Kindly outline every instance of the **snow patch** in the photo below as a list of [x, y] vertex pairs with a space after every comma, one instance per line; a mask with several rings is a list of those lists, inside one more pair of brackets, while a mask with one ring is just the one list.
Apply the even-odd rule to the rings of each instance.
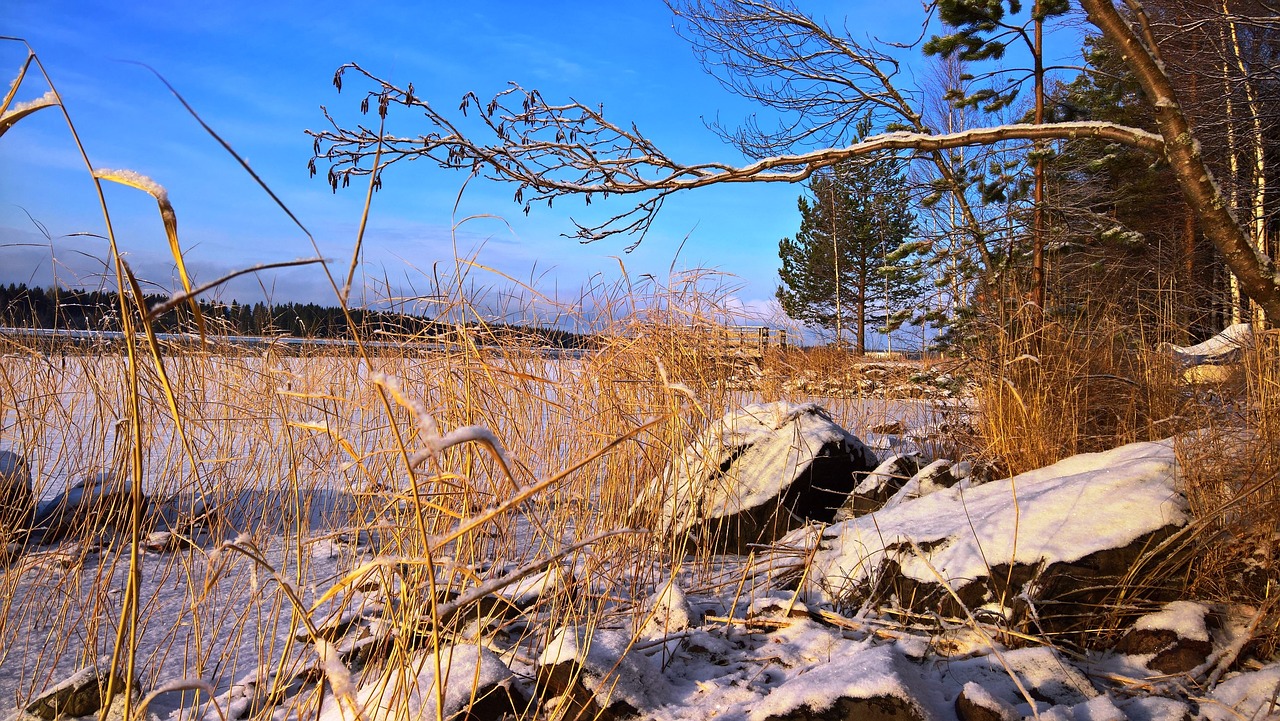
[[1166, 605], [1161, 611], [1143, 616], [1136, 621], [1133, 627], [1136, 630], [1166, 630], [1174, 632], [1180, 638], [1197, 641], [1212, 642], [1205, 624], [1205, 617], [1209, 610], [1204, 605], [1188, 601], [1175, 601]]

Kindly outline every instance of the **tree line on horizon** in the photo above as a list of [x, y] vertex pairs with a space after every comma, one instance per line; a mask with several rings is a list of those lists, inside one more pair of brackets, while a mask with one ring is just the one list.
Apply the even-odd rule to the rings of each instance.
[[[353, 338], [347, 315], [366, 338], [435, 338], [447, 336], [457, 330], [455, 325], [416, 315], [375, 309], [339, 307], [297, 302], [241, 304], [234, 299], [228, 303], [200, 300], [200, 310], [212, 334], [233, 336], [280, 336], [298, 338], [346, 340]], [[53, 330], [121, 331], [119, 298], [116, 291], [32, 286], [12, 283], [0, 286], [0, 326]], [[560, 329], [501, 324], [486, 325], [487, 332], [500, 336], [519, 335], [559, 349], [582, 347], [589, 342], [586, 335]], [[193, 332], [195, 327], [189, 307], [182, 305], [152, 320], [152, 327], [159, 333]], [[167, 295], [145, 295], [146, 306], [155, 306], [168, 300]]]

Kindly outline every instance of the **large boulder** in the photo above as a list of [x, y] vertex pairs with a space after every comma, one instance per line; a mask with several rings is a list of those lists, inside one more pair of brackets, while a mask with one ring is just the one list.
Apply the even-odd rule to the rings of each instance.
[[[1001, 622], [1039, 632], [1061, 633], [1082, 630], [1091, 613], [1123, 594], [1161, 598], [1160, 580], [1177, 578], [1172, 565], [1186, 560], [1162, 551], [1160, 561], [1166, 564], [1158, 578], [1130, 578], [1137, 561], [1188, 522], [1187, 502], [1175, 488], [1177, 462], [1171, 440], [1131, 444], [1105, 453], [1083, 454], [1013, 478], [967, 489], [961, 484], [829, 527], [820, 540], [808, 578], [811, 591], [844, 608], [892, 602], [919, 612], [963, 617], [966, 608], [977, 613], [998, 615]], [[806, 545], [805, 532], [798, 532], [783, 543]]]
[[743, 553], [752, 544], [770, 542], [808, 521], [830, 522], [858, 482], [878, 465], [874, 452], [849, 432], [834, 423], [825, 410], [814, 404], [794, 405], [780, 402], [745, 406], [714, 423], [642, 491], [631, 510], [632, 524], [652, 526], [663, 537], [689, 542], [692, 546]]
[[[105, 471], [84, 478], [50, 501], [39, 505], [33, 523], [33, 530], [42, 543], [53, 543], [68, 537], [107, 531], [127, 532], [131, 525], [133, 514], [133, 491], [131, 481], [112, 471]], [[149, 500], [143, 496], [142, 511], [145, 516], [149, 507]]]

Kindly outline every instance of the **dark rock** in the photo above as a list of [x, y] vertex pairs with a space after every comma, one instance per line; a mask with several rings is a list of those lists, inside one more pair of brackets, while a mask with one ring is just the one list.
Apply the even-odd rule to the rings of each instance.
[[806, 705], [784, 714], [777, 714], [766, 717], [766, 721], [927, 721], [917, 706], [905, 700], [891, 696], [875, 696], [866, 698], [840, 697], [829, 707], [819, 710], [815, 710]]
[[24, 458], [19, 454], [9, 451], [0, 451], [0, 544], [15, 538], [29, 525], [35, 510], [35, 501], [32, 491], [31, 474]]
[[540, 667], [537, 678], [538, 695], [549, 697], [555, 701], [554, 716], [569, 721], [587, 721], [595, 719], [602, 721], [615, 721], [636, 716], [639, 711], [624, 700], [616, 700], [603, 709], [596, 695], [582, 680], [583, 670], [574, 663], [566, 662]]
[[[113, 679], [108, 669], [109, 663], [105, 658], [97, 665], [84, 668], [29, 702], [25, 708], [26, 714], [50, 721], [60, 718], [95, 715], [110, 704], [116, 694], [125, 693], [127, 689], [136, 693], [136, 684], [126, 685], [123, 673], [117, 672]], [[112, 697], [106, 697], [108, 684], [112, 685]]]
[[1160, 652], [1150, 661], [1146, 664], [1148, 668], [1167, 674], [1186, 673], [1205, 663], [1213, 648], [1211, 643], [1203, 641], [1196, 641], [1185, 639], [1179, 639], [1177, 644]]
[[741, 553], [755, 543], [770, 543], [787, 532], [810, 521], [830, 522], [855, 486], [877, 465], [874, 453], [858, 439], [834, 423], [824, 409], [812, 404], [798, 405], [777, 403], [746, 406], [713, 424], [641, 492], [629, 515], [631, 524], [654, 527], [662, 537], [682, 539], [693, 546]]
[[1174, 631], [1166, 629], [1144, 629], [1129, 631], [1116, 645], [1114, 650], [1119, 653], [1127, 655], [1140, 655], [1155, 654], [1167, 648], [1176, 643], [1178, 636]]

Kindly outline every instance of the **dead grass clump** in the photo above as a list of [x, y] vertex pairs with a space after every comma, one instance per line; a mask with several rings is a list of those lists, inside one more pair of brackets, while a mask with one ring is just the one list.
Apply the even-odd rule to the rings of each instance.
[[978, 458], [991, 460], [1000, 472], [1010, 475], [1045, 466], [1073, 454], [1105, 450], [1130, 442], [1167, 437], [1197, 424], [1197, 412], [1190, 396], [1176, 376], [1172, 361], [1153, 352], [1152, 335], [1111, 315], [1073, 323], [1047, 322], [1037, 328], [1028, 310], [1008, 323], [987, 325], [987, 341], [973, 349], [972, 373], [977, 381], [981, 412], [977, 418], [976, 446], [971, 452]]
[[1181, 439], [1179, 450], [1185, 486], [1195, 520], [1195, 533], [1191, 540], [1197, 560], [1192, 569], [1188, 590], [1190, 596], [1237, 607], [1254, 616], [1253, 639], [1248, 647], [1260, 658], [1271, 658], [1280, 648], [1280, 520], [1280, 337], [1275, 330], [1261, 333], [1253, 346], [1245, 349], [1243, 390], [1234, 405], [1242, 411], [1234, 424], [1220, 424]]

